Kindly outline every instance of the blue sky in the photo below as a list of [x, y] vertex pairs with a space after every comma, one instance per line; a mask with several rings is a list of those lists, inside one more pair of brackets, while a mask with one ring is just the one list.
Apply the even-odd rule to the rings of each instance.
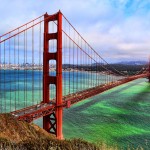
[[62, 12], [70, 21], [81, 34], [92, 46], [99, 54], [107, 60], [112, 62], [126, 60], [147, 60], [150, 53], [150, 0], [43, 0], [45, 1], [39, 0], [0, 0], [0, 35], [38, 16], [47, 12], [50, 14], [52, 14], [56, 12], [60, 9]]

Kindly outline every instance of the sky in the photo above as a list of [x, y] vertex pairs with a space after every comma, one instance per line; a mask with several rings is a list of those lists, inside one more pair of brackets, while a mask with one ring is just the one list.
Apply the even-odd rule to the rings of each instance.
[[105, 59], [109, 62], [126, 61], [139, 60], [143, 60], [147, 61], [150, 54], [150, 0], [43, 0], [0, 0], [0, 35], [21, 25], [47, 12], [50, 14], [56, 13], [59, 9], [62, 12], [78, 31], [99, 54]]

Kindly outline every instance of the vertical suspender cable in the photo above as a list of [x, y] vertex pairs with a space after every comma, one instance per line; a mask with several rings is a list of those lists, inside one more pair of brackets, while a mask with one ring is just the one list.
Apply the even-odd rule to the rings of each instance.
[[[86, 54], [83, 54], [83, 65], [84, 71], [83, 69], [84, 75], [83, 73], [84, 85], [84, 90], [86, 87], [86, 74], [85, 69], [86, 65], [85, 62], [85, 58]], [[83, 46], [86, 52], [85, 43], [85, 41], [83, 45]]]
[[[66, 56], [67, 58], [66, 54], [67, 48], [66, 37], [64, 33], [63, 34], [63, 43], [64, 41], [63, 50], [63, 55], [64, 61], [63, 62], [64, 66], [63, 70], [64, 68], [64, 77], [63, 84], [64, 82], [63, 87], [64, 91], [64, 95], [66, 95], [66, 90], [67, 86], [66, 81], [67, 83], [66, 74], [66, 67], [65, 69], [66, 65], [65, 67], [66, 63]], [[64, 20], [64, 29], [66, 32], [66, 20], [62, 19]]]
[[101, 70], [101, 65], [103, 65], [102, 62], [102, 60], [100, 60], [100, 64], [98, 68], [99, 68], [99, 86], [102, 82], [103, 85], [103, 79], [104, 81], [102, 71], [104, 70]]
[[[50, 92], [54, 94], [52, 95], [51, 95], [53, 99], [55, 95], [55, 97], [56, 98], [55, 94], [56, 95], [57, 94], [53, 91], [56, 91], [54, 85], [52, 91], [54, 92]], [[52, 52], [56, 51], [54, 49], [54, 41], [53, 39]], [[55, 61], [54, 59], [52, 65], [53, 63], [53, 67], [56, 66]], [[53, 31], [52, 31], [54, 34], [54, 24], [53, 22], [52, 27]], [[54, 70], [53, 72], [52, 70], [53, 74], [54, 76], [55, 74]]]
[[[84, 67], [84, 58], [85, 54], [83, 52], [82, 59], [82, 64], [83, 68], [82, 66], [83, 70], [82, 72], [83, 72], [82, 76], [83, 74], [83, 91], [85, 86], [85, 81], [84, 74], [85, 76]], [[84, 40], [83, 43], [81, 38], [82, 46], [82, 48], [85, 52], [84, 47]]]
[[[75, 84], [74, 81], [75, 83], [74, 77], [75, 75], [74, 72], [75, 74], [74, 69], [74, 65], [75, 67], [74, 60], [75, 55], [74, 50], [75, 52], [74, 47], [74, 42], [73, 45], [73, 94], [75, 89], [74, 84]], [[73, 31], [74, 36], [73, 34], [74, 38], [73, 36], [74, 40], [75, 42], [75, 31], [73, 29]]]
[[[78, 56], [79, 58], [78, 54], [79, 56], [78, 50], [78, 46], [77, 48], [77, 92], [78, 90], [78, 86], [79, 82], [78, 77], [79, 69], [78, 65], [79, 61], [78, 63]], [[78, 41], [77, 42], [79, 45], [79, 34], [77, 39]]]
[[[10, 68], [11, 68], [11, 59], [10, 55], [11, 57], [10, 48], [10, 43], [11, 45], [10, 40], [9, 38], [9, 74], [10, 78], [9, 81], [10, 79], [9, 85], [10, 83], [9, 87], [10, 93], [10, 99], [9, 97], [10, 101], [10, 112], [11, 110], [11, 105], [12, 107], [11, 98], [11, 81], [12, 83], [11, 78], [11, 72], [12, 72]], [[10, 33], [9, 36], [10, 38]]]
[[[81, 84], [80, 86], [79, 84], [79, 89], [80, 90], [82, 90], [82, 85], [83, 81], [82, 80], [82, 68], [81, 70], [82, 66], [82, 52], [79, 48], [79, 71], [80, 69], [79, 74], [79, 78], [80, 82], [79, 82], [80, 85]], [[80, 43], [81, 45], [80, 41], [81, 42], [80, 37], [79, 36], [79, 46], [81, 47]]]
[[[92, 65], [92, 87], [94, 87], [93, 83], [94, 84], [94, 75], [93, 75], [93, 70], [94, 70], [94, 63], [92, 58], [92, 62], [91, 65]], [[93, 50], [91, 56], [93, 56]], [[93, 58], [93, 57], [92, 57]]]
[[[91, 60], [91, 87], [93, 87], [93, 85], [92, 82], [93, 84], [92, 79], [92, 58], [90, 58]], [[91, 52], [91, 57], [92, 55], [92, 50]]]
[[[28, 81], [27, 78], [28, 80], [27, 76], [28, 74], [27, 67], [29, 66], [25, 65], [25, 69], [26, 67], [25, 72], [25, 94], [24, 92], [25, 96], [25, 103], [27, 108], [28, 102], [27, 104], [28, 96], [28, 87], [27, 89], [28, 83], [27, 85]], [[27, 39], [28, 35], [28, 31], [27, 33], [28, 29], [27, 31], [27, 26], [26, 24], [25, 38], [25, 57], [24, 55], [25, 59], [25, 64], [27, 64], [27, 57], [28, 43]], [[31, 83], [30, 82], [30, 84], [31, 84]]]
[[[34, 27], [32, 27], [32, 106], [34, 103]], [[34, 26], [34, 22], [33, 20], [33, 24]]]
[[[83, 79], [83, 71], [82, 70], [83, 66], [82, 62], [83, 64], [83, 55], [81, 50], [81, 56], [80, 55], [81, 59], [81, 74], [82, 84], [81, 88], [82, 87], [81, 89], [83, 90], [84, 81], [83, 83], [84, 80]], [[81, 42], [81, 48], [82, 50], [82, 39], [80, 40]]]
[[[85, 63], [84, 69], [85, 67], [84, 71], [85, 69], [85, 88], [87, 88], [87, 74], [86, 69], [87, 71], [87, 66], [86, 59], [87, 61], [86, 57], [87, 59], [87, 55], [85, 55], [85, 60], [84, 65]], [[84, 44], [85, 46], [85, 50], [87, 53], [86, 47], [86, 43]]]
[[[107, 83], [107, 74], [106, 70], [104, 70], [105, 82], [106, 85]], [[106, 66], [105, 62], [104, 65]]]
[[[18, 107], [19, 105], [19, 91], [20, 93], [19, 89], [20, 91], [19, 84], [19, 71], [20, 73], [19, 68], [19, 40], [20, 42], [19, 38], [19, 34], [18, 35], [18, 63], [17, 67], [18, 73], [18, 78], [17, 76], [18, 80], [17, 83], [18, 81], [18, 87], [17, 92], [18, 90], [18, 97], [17, 95], [18, 101]], [[18, 34], [19, 32], [19, 30], [18, 28]]]
[[95, 58], [97, 63], [96, 64], [96, 86], [98, 86], [98, 76], [97, 78], [98, 74], [98, 62], [96, 58]]
[[[69, 95], [70, 93], [70, 86], [71, 88], [70, 83], [70, 50], [71, 52], [70, 43], [70, 39], [69, 41]], [[70, 36], [70, 24], [69, 26], [69, 38]]]
[[[90, 69], [90, 59], [91, 58], [87, 57], [88, 61], [88, 87], [89, 89], [91, 84], [90, 83], [90, 71], [89, 73]], [[89, 45], [88, 48], [88, 54], [90, 54], [89, 51]]]
[[[15, 111], [17, 107], [16, 105], [16, 71], [14, 69], [14, 85], [15, 87], [14, 87], [15, 101]], [[14, 36], [14, 67], [16, 67], [16, 36]]]
[[[88, 54], [86, 57], [86, 63], [87, 67], [86, 70], [87, 68], [87, 73], [85, 74], [87, 74], [86, 78], [87, 82], [86, 80], [87, 84], [86, 82], [87, 86], [88, 89], [89, 85], [89, 79], [88, 81], [89, 76], [88, 71], [89, 67], [88, 62]], [[87, 52], [89, 55], [89, 51], [88, 46], [86, 43], [87, 47], [86, 45]]]
[[[42, 101], [41, 92], [41, 69], [40, 71], [41, 65], [41, 23], [40, 21], [39, 32], [39, 100]], [[40, 20], [41, 22], [41, 17]]]
[[26, 90], [25, 84], [26, 82], [26, 71], [25, 73], [26, 69], [25, 57], [26, 43], [25, 39], [26, 39], [25, 31], [23, 32], [23, 36], [24, 40], [23, 38], [24, 42], [24, 46], [23, 51], [24, 51], [23, 56], [24, 58], [23, 63], [24, 61], [23, 66], [24, 71], [23, 69], [24, 83], [24, 94], [23, 92], [24, 96], [24, 108], [27, 107], [26, 102], [26, 96], [25, 98], [26, 94], [25, 96]]
[[[94, 86], [96, 86], [96, 67], [97, 61], [94, 65]], [[93, 55], [94, 60], [96, 60], [95, 57], [95, 52]]]
[[110, 71], [108, 71], [108, 85], [110, 82]]
[[[65, 68], [66, 62], [66, 49], [67, 51], [66, 37], [64, 33], [63, 34], [63, 44], [64, 42], [63, 47], [64, 45], [63, 50], [63, 55], [64, 61], [63, 59], [64, 69], [63, 67], [64, 71], [64, 76], [63, 83], [64, 95], [66, 95], [66, 85], [67, 87], [66, 80], [67, 82], [66, 77], [66, 73], [65, 69], [67, 68]], [[66, 31], [66, 19], [64, 22], [64, 27]]]
[[5, 67], [6, 61], [6, 55], [5, 57], [6, 49], [6, 44], [4, 40], [4, 112], [6, 112], [6, 91], [5, 93], [6, 89], [6, 85], [5, 87], [6, 81], [6, 76], [5, 78], [6, 75], [6, 71], [5, 73], [6, 65]]
[[[109, 69], [107, 72], [107, 85], [109, 82]], [[108, 65], [106, 66], [108, 67]], [[107, 69], [108, 69], [109, 68], [107, 68]]]

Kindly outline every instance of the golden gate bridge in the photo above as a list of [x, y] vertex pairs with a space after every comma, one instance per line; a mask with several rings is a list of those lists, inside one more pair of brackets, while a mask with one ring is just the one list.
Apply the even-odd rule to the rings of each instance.
[[113, 67], [95, 51], [92, 47], [80, 34], [73, 26], [63, 14], [59, 11], [58, 13], [51, 15], [45, 14], [1, 36], [0, 37], [0, 113], [10, 113], [15, 116], [19, 120], [23, 120], [29, 122], [29, 123], [38, 118], [43, 117], [43, 127], [47, 132], [55, 134], [58, 139], [62, 139], [63, 137], [62, 129], [63, 115], [63, 109], [71, 107], [74, 104], [81, 101], [115, 87], [140, 78], [148, 78], [150, 83], [150, 65], [147, 64], [134, 74], [130, 75]]

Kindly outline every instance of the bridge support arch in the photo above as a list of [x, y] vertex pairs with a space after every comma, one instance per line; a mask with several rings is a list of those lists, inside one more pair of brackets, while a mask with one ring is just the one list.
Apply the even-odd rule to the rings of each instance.
[[[62, 102], [62, 14], [59, 10], [59, 12], [53, 15], [48, 15], [47, 12], [44, 16], [44, 43], [43, 62], [43, 102], [46, 103], [50, 103], [50, 99], [49, 86], [50, 84], [54, 84], [56, 87], [56, 95], [55, 112], [49, 115], [43, 117], [43, 130], [44, 128], [47, 132], [55, 134], [58, 139], [62, 139], [63, 138], [62, 129], [62, 115], [63, 111]], [[50, 76], [49, 73], [49, 61], [51, 60], [56, 60], [56, 76]], [[55, 33], [49, 33], [49, 22], [51, 22], [52, 21], [57, 21], [57, 32]], [[57, 41], [57, 45], [56, 52], [50, 52], [49, 49], [49, 40], [55, 40]]]

